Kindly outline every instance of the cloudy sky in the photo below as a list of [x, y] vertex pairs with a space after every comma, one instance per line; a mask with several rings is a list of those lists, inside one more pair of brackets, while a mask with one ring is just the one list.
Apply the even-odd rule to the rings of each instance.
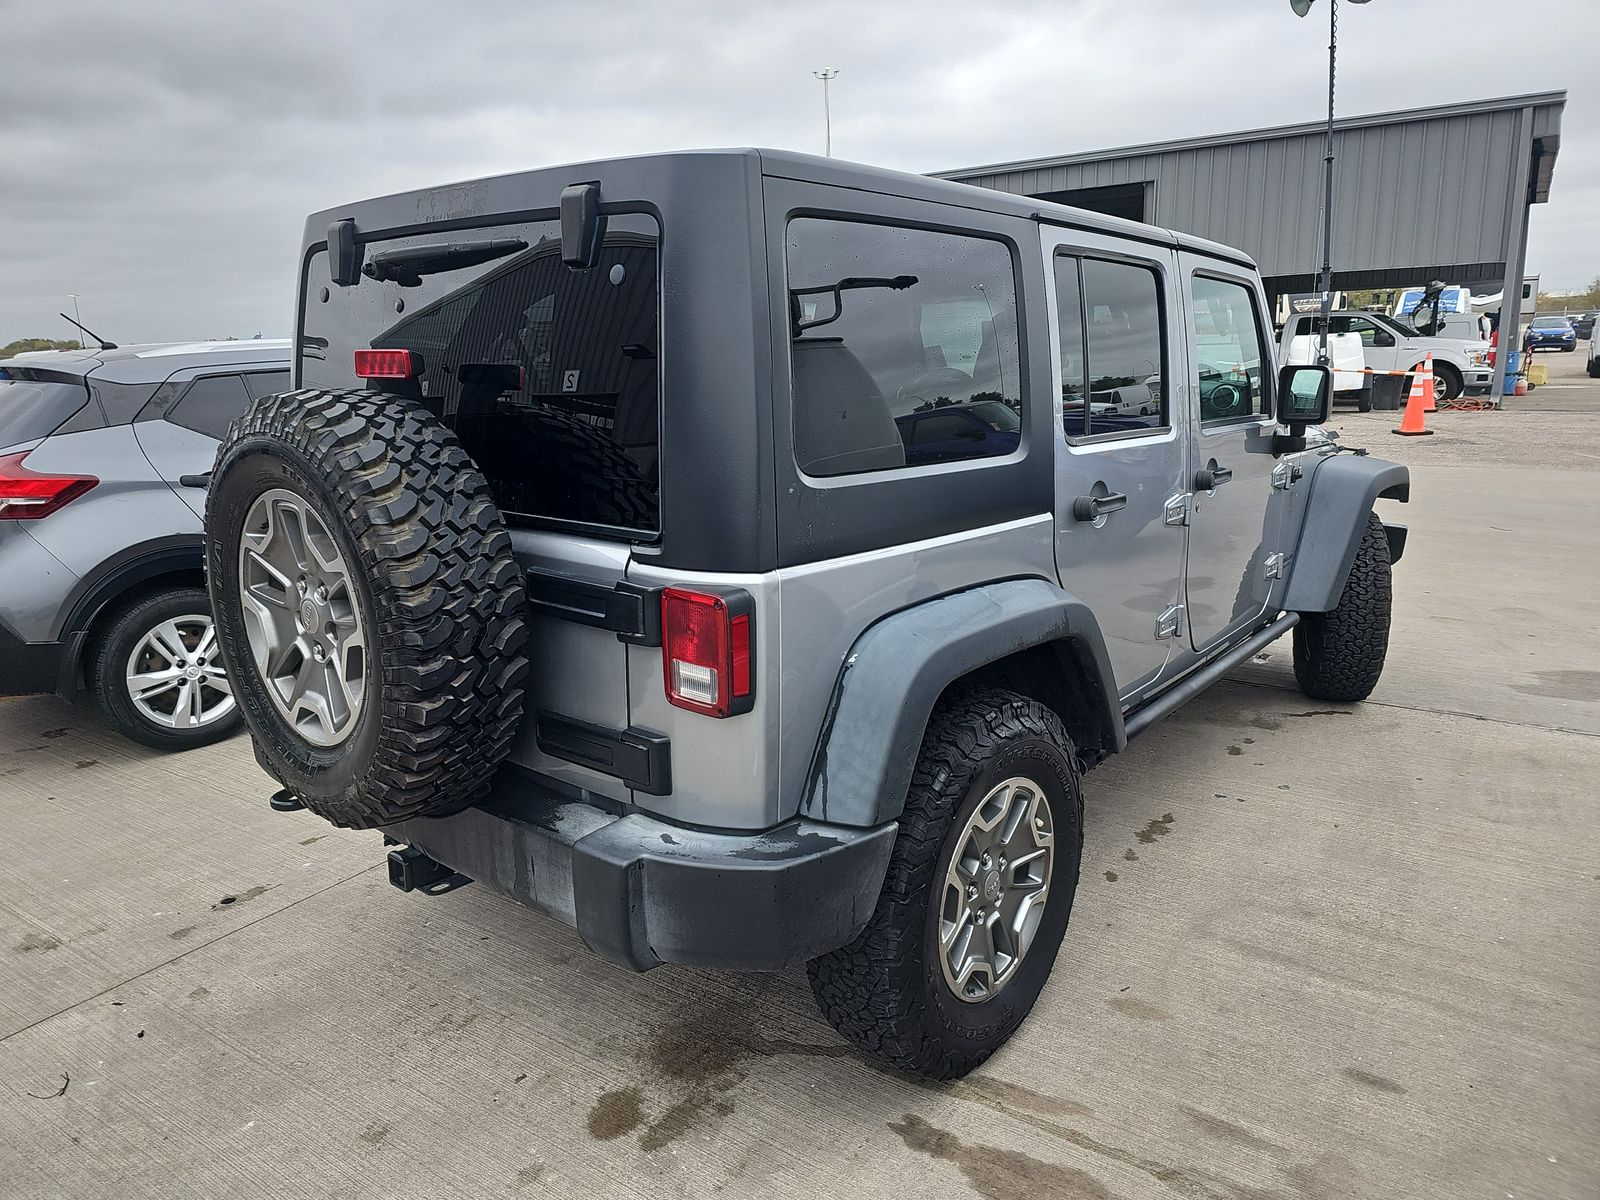
[[[431, 0], [163, 0], [153, 3], [0, 0], [0, 345], [18, 336], [72, 336], [57, 314], [77, 291], [84, 321], [110, 339], [128, 342], [290, 331], [294, 264], [305, 214], [340, 202], [430, 184], [585, 158], [694, 146], [759, 145], [822, 151], [821, 91], [810, 70], [834, 64], [834, 151], [839, 156], [918, 172], [1318, 119], [1325, 103], [1325, 26], [1319, 15], [1297, 21], [1285, 0], [1059, 0], [1055, 3], [701, 0], [655, 3], [608, 0]], [[1528, 263], [1547, 287], [1583, 287], [1600, 269], [1600, 0], [1542, 0], [1536, 7], [1493, 0], [1377, 0], [1341, 10], [1340, 112], [1348, 115], [1557, 88], [1570, 90], [1551, 203], [1533, 209]]]

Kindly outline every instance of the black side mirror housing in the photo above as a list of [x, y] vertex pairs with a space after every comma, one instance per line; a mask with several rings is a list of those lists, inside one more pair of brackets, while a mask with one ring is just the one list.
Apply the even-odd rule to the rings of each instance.
[[589, 269], [597, 262], [605, 231], [605, 219], [600, 212], [600, 188], [598, 182], [573, 183], [563, 189], [560, 198], [561, 261], [570, 269]]
[[1331, 412], [1333, 378], [1331, 368], [1324, 365], [1296, 365], [1280, 368], [1275, 401], [1275, 418], [1280, 425], [1289, 427], [1289, 435], [1276, 435], [1274, 439], [1274, 453], [1294, 452], [1305, 448], [1305, 430], [1308, 425], [1326, 423]]

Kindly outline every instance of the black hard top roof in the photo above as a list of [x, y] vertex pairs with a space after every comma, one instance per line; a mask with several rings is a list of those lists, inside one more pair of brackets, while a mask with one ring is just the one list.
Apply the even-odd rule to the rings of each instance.
[[747, 160], [752, 173], [923, 200], [1164, 244], [1254, 267], [1254, 261], [1242, 251], [1207, 240], [1137, 222], [1032, 198], [926, 176], [789, 151], [751, 147], [676, 151], [554, 166], [395, 194], [313, 213], [306, 222], [307, 243], [321, 241], [329, 224], [343, 217], [366, 215], [382, 229], [509, 211], [508, 197], [552, 193], [568, 183], [604, 178], [608, 171], [622, 170], [631, 177], [647, 176], [654, 168], [664, 172], [693, 168], [697, 159], [709, 168], [713, 163], [726, 167], [730, 160]]

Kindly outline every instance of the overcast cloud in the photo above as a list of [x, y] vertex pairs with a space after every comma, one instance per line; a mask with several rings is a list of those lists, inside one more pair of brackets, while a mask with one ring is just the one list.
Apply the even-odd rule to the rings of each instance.
[[[1325, 103], [1325, 21], [1295, 19], [1285, 0], [1092, 0], [1046, 4], [821, 2], [569, 3], [544, 0], [311, 0], [143, 3], [0, 0], [0, 344], [21, 336], [72, 336], [57, 314], [78, 291], [84, 322], [115, 341], [143, 341], [290, 331], [294, 266], [305, 214], [340, 202], [420, 186], [584, 158], [698, 146], [756, 145], [822, 151], [821, 93], [810, 69], [834, 64], [834, 152], [841, 157], [918, 172], [1318, 119]], [[1542, 0], [1537, 35], [1504, 0], [1380, 0], [1341, 10], [1340, 113], [1348, 115], [1557, 88], [1570, 90], [1550, 204], [1533, 208], [1528, 266], [1550, 287], [1581, 287], [1600, 273], [1600, 4], [1593, 0]]]

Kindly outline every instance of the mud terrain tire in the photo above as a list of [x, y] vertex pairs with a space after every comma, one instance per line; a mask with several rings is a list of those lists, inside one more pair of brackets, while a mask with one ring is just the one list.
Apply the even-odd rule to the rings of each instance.
[[[364, 828], [457, 811], [482, 798], [521, 721], [526, 661], [525, 590], [506, 529], [483, 476], [451, 432], [422, 407], [396, 397], [361, 391], [302, 390], [258, 399], [228, 430], [214, 470], [206, 511], [208, 584], [226, 669], [263, 766], [310, 809], [340, 827]], [[364, 692], [347, 734], [335, 744], [319, 744], [301, 735], [269, 693], [251, 649], [243, 613], [240, 563], [245, 522], [254, 502], [272, 490], [290, 492], [319, 518], [347, 565], [365, 635]]]

